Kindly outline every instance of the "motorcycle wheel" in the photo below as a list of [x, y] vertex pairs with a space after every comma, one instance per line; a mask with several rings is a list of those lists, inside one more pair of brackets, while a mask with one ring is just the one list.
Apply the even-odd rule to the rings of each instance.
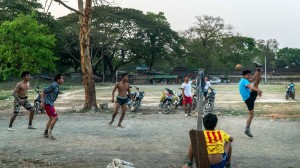
[[204, 112], [211, 112], [213, 110], [214, 106], [214, 102], [212, 101], [208, 101], [204, 106]]
[[33, 109], [36, 115], [37, 113], [38, 115], [39, 109], [40, 106], [38, 101], [35, 101], [34, 104]]
[[170, 113], [171, 109], [171, 104], [165, 104], [167, 103], [163, 104], [163, 107], [162, 110], [163, 108], [162, 112], [163, 114], [167, 114]]
[[289, 94], [287, 92], [286, 96], [286, 100], [290, 99], [289, 98]]
[[179, 105], [178, 101], [177, 103], [176, 101], [174, 104], [174, 109], [176, 109]]
[[197, 103], [197, 97], [195, 95], [193, 98], [191, 110], [192, 109], [193, 111], [196, 107]]
[[135, 103], [137, 102], [133, 103], [133, 105], [131, 107], [131, 112], [135, 112], [139, 107], [139, 103]]
[[295, 99], [295, 94], [292, 94], [291, 98], [292, 96], [292, 99]]

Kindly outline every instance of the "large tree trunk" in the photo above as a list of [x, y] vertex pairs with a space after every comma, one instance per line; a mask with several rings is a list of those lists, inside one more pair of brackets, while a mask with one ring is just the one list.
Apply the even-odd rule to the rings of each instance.
[[83, 12], [83, 4], [83, 0], [78, 0], [78, 4], [80, 12], [84, 14], [83, 16], [79, 15], [80, 27], [80, 33], [79, 37], [80, 43], [80, 49], [81, 65], [81, 69], [85, 94], [85, 101], [83, 109], [90, 109], [94, 108], [96, 109], [98, 108], [96, 100], [95, 83], [94, 85], [93, 72], [91, 63], [90, 50], [90, 32], [91, 12], [91, 8], [92, 4], [91, 0], [86, 0], [85, 3], [85, 8]]

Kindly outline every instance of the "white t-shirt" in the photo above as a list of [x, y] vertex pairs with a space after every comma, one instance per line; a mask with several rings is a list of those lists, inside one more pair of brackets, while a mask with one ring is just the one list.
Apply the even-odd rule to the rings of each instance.
[[211, 85], [210, 81], [207, 81], [205, 87], [204, 86], [204, 91], [207, 91], [208, 89]]
[[184, 95], [187, 97], [192, 97], [192, 90], [191, 92], [192, 88], [192, 83], [194, 82], [190, 81], [187, 83], [184, 82], [182, 85], [183, 90], [184, 88]]

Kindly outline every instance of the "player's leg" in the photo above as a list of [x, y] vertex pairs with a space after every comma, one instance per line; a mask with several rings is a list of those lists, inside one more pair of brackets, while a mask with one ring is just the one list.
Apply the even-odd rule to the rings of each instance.
[[30, 112], [29, 114], [29, 118], [28, 129], [34, 129], [36, 128], [32, 126], [32, 121], [34, 117], [34, 113], [33, 108], [27, 99], [26, 100], [25, 98], [23, 107]]
[[249, 116], [246, 123], [245, 134], [249, 136], [249, 137], [253, 137], [252, 132], [251, 134], [250, 128], [252, 121], [254, 117], [254, 109], [250, 111], [249, 112]]
[[53, 119], [51, 119], [53, 118], [49, 116], [49, 118], [46, 124], [46, 128], [44, 133], [44, 137], [47, 138], [48, 138], [48, 131], [50, 127], [50, 125]]
[[128, 104], [123, 104], [121, 107], [122, 111], [121, 116], [119, 120], [118, 127], [122, 127], [123, 129], [123, 126], [121, 124], [125, 116], [127, 105]]
[[232, 149], [231, 142], [226, 142], [224, 148], [225, 152], [227, 153], [226, 166], [226, 167], [230, 167], [231, 157], [232, 153]]
[[188, 159], [187, 164], [182, 167], [183, 168], [192, 168], [193, 162], [193, 157], [194, 159], [193, 153], [192, 146], [190, 143], [189, 148], [188, 155]]
[[48, 138], [55, 139], [52, 132], [56, 123], [58, 119], [58, 117], [56, 116], [51, 116], [51, 120], [52, 120], [50, 124], [48, 136], [50, 137]]
[[10, 130], [14, 130], [12, 127], [13, 123], [18, 115], [19, 114], [20, 106], [17, 100], [15, 98], [14, 103], [14, 105], [13, 114], [10, 120], [9, 127], [8, 129]]
[[109, 124], [110, 125], [113, 123], [116, 116], [120, 107], [120, 106], [119, 102], [116, 102], [115, 105], [114, 112], [112, 116], [112, 119]]
[[253, 86], [256, 88], [258, 88], [259, 83], [260, 85], [261, 77], [261, 73], [260, 69], [257, 69], [254, 76], [255, 76], [255, 81]]
[[191, 115], [192, 101], [192, 97], [188, 97], [187, 103], [188, 107], [188, 115], [190, 116]]

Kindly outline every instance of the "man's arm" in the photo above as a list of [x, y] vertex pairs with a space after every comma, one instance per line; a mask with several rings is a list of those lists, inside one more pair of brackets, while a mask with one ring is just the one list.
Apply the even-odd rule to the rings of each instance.
[[118, 82], [114, 87], [113, 91], [112, 92], [112, 100], [110, 101], [114, 102], [114, 98], [115, 92], [118, 87]]
[[12, 95], [13, 96], [14, 96], [20, 104], [21, 100], [19, 97], [17, 93], [20, 89], [21, 88], [20, 83], [18, 83], [15, 88]]
[[[128, 83], [128, 87], [127, 91], [130, 98], [131, 100], [132, 98], [130, 90], [130, 85]], [[138, 92], [137, 91], [137, 93], [138, 93]]]
[[45, 93], [42, 89], [41, 94], [41, 101], [40, 108], [43, 109], [44, 109], [44, 101], [45, 97]]
[[229, 141], [232, 142], [233, 141], [233, 137], [231, 136], [230, 135]]

